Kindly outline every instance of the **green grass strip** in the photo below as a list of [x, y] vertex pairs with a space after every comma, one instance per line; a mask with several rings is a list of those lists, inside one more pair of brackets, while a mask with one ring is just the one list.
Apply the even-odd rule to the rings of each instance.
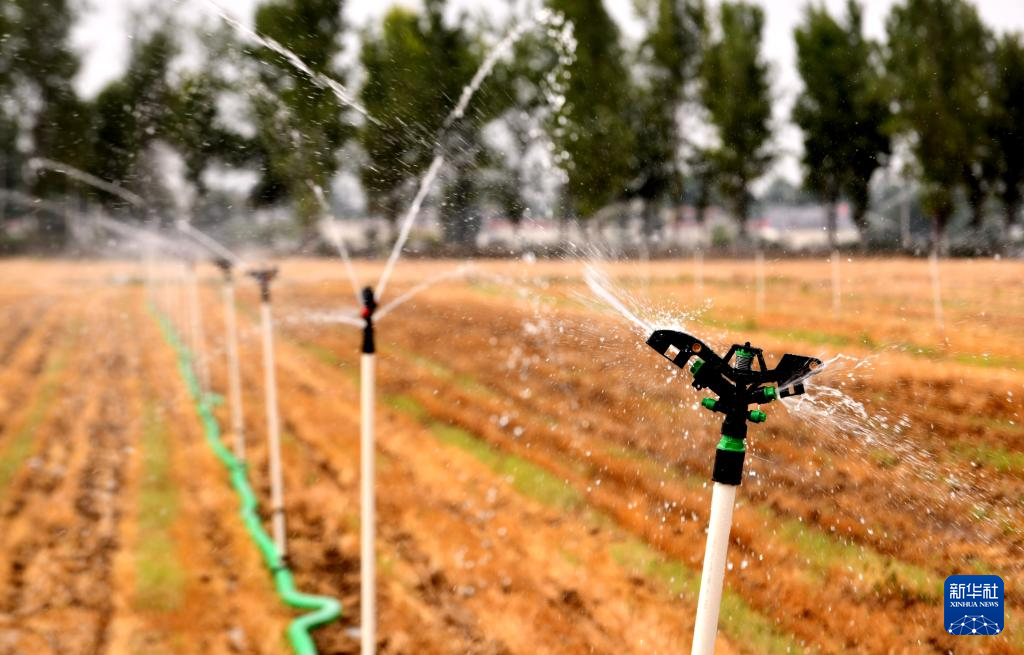
[[[734, 642], [741, 645], [745, 651], [770, 654], [801, 653], [806, 651], [794, 638], [779, 631], [773, 621], [751, 606], [735, 591], [725, 587], [723, 591], [720, 613], [720, 629]], [[611, 556], [618, 564], [630, 571], [658, 582], [672, 594], [696, 605], [700, 586], [700, 573], [677, 560], [669, 558], [637, 538], [631, 536], [612, 547]]]
[[179, 498], [171, 476], [171, 449], [166, 425], [153, 401], [146, 403], [141, 443], [142, 451], [142, 476], [139, 493], [138, 519], [139, 531], [136, 552], [136, 585], [135, 604], [140, 609], [166, 611], [178, 608], [183, 600], [185, 580], [180, 563], [175, 555], [176, 551], [171, 529], [178, 516]]
[[24, 424], [13, 437], [0, 457], [0, 502], [5, 497], [10, 483], [16, 473], [33, 452], [36, 433], [47, 416], [59, 390], [59, 379], [67, 360], [67, 347], [50, 358], [43, 373], [44, 379], [40, 390], [33, 400]]
[[[424, 408], [414, 399], [407, 396], [392, 396], [385, 399], [387, 404], [427, 425], [438, 441], [462, 450], [507, 479], [518, 492], [547, 506], [562, 511], [586, 510], [592, 514], [590, 519], [607, 526], [615, 525], [612, 519], [590, 508], [579, 490], [542, 468], [520, 457], [499, 450], [466, 430], [432, 421]], [[700, 575], [678, 560], [668, 558], [644, 542], [629, 535], [612, 548], [611, 555], [618, 564], [629, 571], [641, 574], [664, 585], [671, 594], [688, 598], [695, 605], [699, 589]], [[723, 631], [738, 643], [746, 644], [755, 653], [803, 653], [803, 648], [791, 637], [778, 631], [771, 620], [746, 603], [736, 592], [726, 589], [723, 595], [720, 619]]]
[[296, 589], [292, 572], [288, 569], [269, 534], [265, 530], [259, 516], [256, 496], [247, 478], [245, 463], [236, 458], [223, 443], [219, 424], [214, 416], [212, 402], [202, 391], [192, 365], [192, 355], [181, 341], [169, 320], [150, 308], [161, 327], [164, 337], [177, 354], [179, 370], [196, 405], [196, 409], [204, 428], [206, 440], [229, 472], [230, 480], [241, 501], [241, 518], [273, 577], [276, 589], [283, 602], [292, 607], [310, 611], [291, 622], [285, 633], [295, 655], [317, 655], [318, 651], [310, 634], [311, 630], [335, 620], [341, 615], [342, 608], [338, 599], [302, 593]]

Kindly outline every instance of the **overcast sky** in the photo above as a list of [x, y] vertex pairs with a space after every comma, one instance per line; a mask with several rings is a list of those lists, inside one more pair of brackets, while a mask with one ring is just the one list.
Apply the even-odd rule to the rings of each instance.
[[[87, 4], [81, 21], [74, 31], [74, 43], [83, 55], [83, 65], [78, 81], [80, 91], [93, 96], [104, 84], [123, 73], [128, 50], [131, 16], [151, 6], [165, 5], [159, 0], [84, 0]], [[800, 147], [800, 132], [786, 120], [790, 107], [801, 86], [795, 68], [794, 26], [800, 21], [806, 0], [753, 0], [765, 8], [767, 20], [763, 52], [773, 67], [773, 92], [780, 102], [776, 106], [777, 147], [784, 153], [773, 171], [794, 180], [799, 176], [798, 155]], [[1024, 30], [1024, 0], [975, 0], [976, 5], [984, 20], [997, 31]], [[345, 13], [349, 25], [362, 26], [379, 17], [393, 4], [417, 7], [417, 0], [346, 0]], [[627, 40], [642, 36], [642, 22], [636, 14], [634, 0], [605, 0], [606, 6], [619, 23]], [[863, 0], [865, 7], [865, 26], [869, 36], [883, 38], [885, 17], [896, 0]], [[502, 17], [510, 3], [506, 0], [452, 0], [453, 5], [475, 12], [489, 12]], [[234, 16], [250, 24], [258, 0], [219, 0], [219, 4]], [[199, 16], [215, 16], [211, 6], [204, 0], [171, 0], [180, 6], [178, 11], [191, 20]], [[843, 12], [847, 0], [824, 0], [824, 4], [835, 13]]]

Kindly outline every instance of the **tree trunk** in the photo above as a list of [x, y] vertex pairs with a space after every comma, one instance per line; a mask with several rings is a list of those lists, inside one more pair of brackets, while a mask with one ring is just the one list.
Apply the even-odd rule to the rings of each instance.
[[950, 212], [944, 210], [935, 213], [933, 217], [931, 246], [932, 254], [939, 257], [943, 257], [948, 255], [949, 247], [947, 231], [948, 221], [950, 217]]
[[660, 232], [662, 228], [662, 224], [657, 204], [652, 200], [645, 200], [643, 212], [643, 236], [648, 245], [652, 244], [655, 240], [655, 235]]
[[827, 202], [826, 209], [826, 225], [828, 237], [828, 243], [830, 251], [834, 253], [838, 250], [837, 219], [837, 203], [836, 199], [832, 199]]

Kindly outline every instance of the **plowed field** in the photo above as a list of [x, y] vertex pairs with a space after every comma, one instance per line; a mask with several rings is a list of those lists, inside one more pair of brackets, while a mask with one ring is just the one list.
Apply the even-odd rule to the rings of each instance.
[[[461, 277], [432, 286], [379, 320], [378, 513], [379, 649], [380, 653], [674, 653], [689, 649], [710, 496], [707, 478], [719, 427], [685, 379], [648, 348], [632, 325], [588, 291], [579, 262], [479, 262]], [[769, 353], [795, 352], [831, 359], [809, 399], [766, 406], [768, 423], [752, 427], [746, 479], [738, 495], [718, 645], [721, 653], [846, 652], [1024, 652], [1024, 339], [1024, 265], [1005, 261], [943, 262], [944, 330], [934, 323], [927, 263], [907, 259], [843, 263], [841, 315], [833, 314], [830, 266], [812, 261], [768, 262], [765, 311], [756, 312], [754, 267], [746, 262], [707, 261], [698, 292], [691, 261], [604, 265], [613, 285], [648, 320], [667, 315], [718, 346], [749, 340]], [[148, 290], [138, 265], [8, 261], [0, 270], [0, 653], [284, 653], [284, 626], [297, 614], [278, 603], [271, 580], [239, 520], [237, 500], [211, 448], [154, 314], [168, 313], [187, 341], [181, 291], [165, 281]], [[359, 557], [358, 329], [322, 321], [322, 313], [351, 308], [355, 300], [341, 264], [331, 261], [284, 261], [274, 295], [290, 564], [300, 590], [340, 598], [343, 618], [313, 632], [321, 653], [358, 653]], [[999, 637], [952, 637], [943, 630], [943, 580], [961, 573], [998, 573], [1006, 583], [1007, 626]], [[270, 504], [255, 284], [238, 280], [249, 474], [264, 509]], [[227, 390], [219, 276], [201, 267], [205, 353], [215, 393]], [[385, 301], [458, 264], [453, 262], [401, 262]], [[380, 264], [359, 263], [356, 271], [370, 283]]]

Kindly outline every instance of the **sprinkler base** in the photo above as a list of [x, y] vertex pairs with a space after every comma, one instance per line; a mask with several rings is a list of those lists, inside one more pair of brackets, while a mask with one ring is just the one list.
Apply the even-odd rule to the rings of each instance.
[[745, 451], [741, 450], [727, 450], [719, 448], [716, 451], [712, 476], [712, 481], [720, 483], [735, 486], [739, 486], [742, 480]]

